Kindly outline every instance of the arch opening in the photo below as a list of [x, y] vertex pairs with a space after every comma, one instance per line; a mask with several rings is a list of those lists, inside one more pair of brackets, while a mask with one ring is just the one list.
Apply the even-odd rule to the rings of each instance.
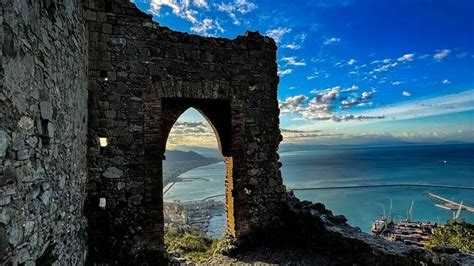
[[189, 232], [218, 239], [223, 237], [232, 228], [229, 224], [229, 217], [233, 212], [227, 206], [233, 206], [226, 203], [232, 200], [226, 198], [226, 187], [231, 186], [232, 182], [228, 182], [232, 175], [232, 160], [228, 153], [225, 157], [225, 144], [223, 145], [221, 136], [223, 125], [214, 125], [220, 121], [213, 121], [204, 111], [193, 105], [183, 111], [179, 110], [173, 117], [177, 117], [171, 127], [166, 125], [165, 151], [162, 163], [163, 175], [163, 212], [165, 232]]

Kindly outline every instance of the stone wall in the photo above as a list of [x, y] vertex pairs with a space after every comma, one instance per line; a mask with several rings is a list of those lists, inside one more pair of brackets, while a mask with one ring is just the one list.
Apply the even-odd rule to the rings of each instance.
[[[89, 221], [90, 262], [105, 261], [111, 258], [121, 261], [162, 255], [163, 238], [162, 161], [164, 157], [167, 136], [176, 119], [188, 108], [193, 107], [200, 111], [212, 124], [219, 138], [219, 142], [227, 167], [226, 188], [227, 202], [227, 233], [238, 238], [272, 224], [281, 204], [284, 192], [278, 161], [277, 148], [281, 138], [278, 121], [276, 46], [272, 39], [250, 32], [233, 40], [201, 37], [173, 31], [152, 21], [151, 17], [143, 13], [127, 0], [102, 1], [98, 0], [89, 0], [87, 14], [89, 33], [90, 70], [89, 75], [89, 196], [85, 207]], [[109, 146], [99, 147], [99, 137], [107, 138]], [[106, 208], [100, 208], [98, 203], [102, 197], [107, 203]]]
[[[458, 254], [439, 254], [411, 248], [372, 237], [346, 224], [344, 217], [334, 216], [321, 205], [302, 202], [286, 194], [282, 181], [277, 151], [281, 138], [278, 120], [276, 46], [272, 39], [250, 32], [233, 40], [201, 37], [173, 31], [154, 22], [127, 0], [3, 0], [0, 4], [0, 61], [0, 264], [50, 265], [53, 261], [60, 265], [83, 265], [88, 254], [88, 263], [136, 264], [152, 262], [163, 255], [163, 227], [162, 168], [167, 138], [171, 128], [181, 114], [190, 107], [196, 108], [208, 119], [217, 134], [227, 170], [225, 186], [226, 195], [227, 235], [246, 245], [253, 239], [268, 239], [299, 246], [328, 255], [337, 263], [366, 265], [473, 264], [473, 256]], [[108, 146], [99, 146], [99, 138], [107, 138]]]
[[84, 262], [86, 246], [85, 237], [86, 220], [82, 212], [85, 195], [86, 176], [87, 98], [87, 39], [80, 0], [2, 0], [0, 4], [0, 56], [1, 60], [0, 69], [0, 265], [7, 265], [21, 263], [47, 265], [55, 260], [62, 265], [79, 265]]
[[299, 247], [331, 258], [331, 265], [474, 265], [474, 255], [446, 249], [447, 252], [435, 252], [397, 242], [390, 242], [380, 237], [373, 236], [363, 232], [358, 228], [350, 226], [343, 215], [333, 215], [331, 211], [326, 209], [324, 205], [320, 203], [313, 204], [307, 201], [299, 201], [291, 191], [288, 195], [287, 207], [281, 214], [284, 226], [271, 229], [265, 235], [261, 235], [257, 240], [282, 246], [289, 245], [294, 248]]

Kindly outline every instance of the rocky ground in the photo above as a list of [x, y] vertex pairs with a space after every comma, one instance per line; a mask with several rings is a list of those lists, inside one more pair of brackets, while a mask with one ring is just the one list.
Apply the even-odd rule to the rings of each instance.
[[221, 255], [217, 255], [202, 265], [333, 265], [328, 257], [316, 254], [312, 254], [307, 251], [297, 249], [260, 247], [260, 248], [245, 252], [232, 257]]

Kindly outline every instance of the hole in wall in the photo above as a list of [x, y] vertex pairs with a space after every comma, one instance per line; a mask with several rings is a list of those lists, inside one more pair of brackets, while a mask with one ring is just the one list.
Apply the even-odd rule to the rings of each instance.
[[108, 139], [105, 137], [99, 137], [99, 143], [100, 147], [107, 147], [108, 145]]
[[48, 130], [48, 120], [42, 119], [40, 119], [41, 127], [42, 131], [40, 135], [41, 140], [43, 145], [46, 146], [48, 146], [50, 143], [50, 138]]

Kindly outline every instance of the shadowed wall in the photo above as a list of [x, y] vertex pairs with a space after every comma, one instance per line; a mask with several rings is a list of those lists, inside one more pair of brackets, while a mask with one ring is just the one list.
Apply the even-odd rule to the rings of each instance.
[[[233, 40], [201, 37], [173, 31], [159, 26], [127, 0], [89, 1], [86, 13], [88, 21], [90, 58], [89, 63], [89, 194], [86, 204], [86, 213], [89, 220], [89, 262], [108, 261], [112, 258], [118, 261], [148, 259], [162, 255], [164, 230], [163, 225], [162, 164], [168, 135], [177, 118], [188, 108], [193, 107], [200, 111], [213, 125], [226, 165], [226, 196], [227, 234], [238, 238], [273, 225], [277, 220], [276, 214], [281, 207], [285, 191], [280, 174], [277, 151], [281, 137], [279, 127], [277, 92], [278, 81], [276, 59], [276, 45], [272, 39], [250, 32]], [[99, 137], [107, 138], [109, 146], [99, 147]], [[106, 200], [105, 208], [99, 208], [100, 197]]]

